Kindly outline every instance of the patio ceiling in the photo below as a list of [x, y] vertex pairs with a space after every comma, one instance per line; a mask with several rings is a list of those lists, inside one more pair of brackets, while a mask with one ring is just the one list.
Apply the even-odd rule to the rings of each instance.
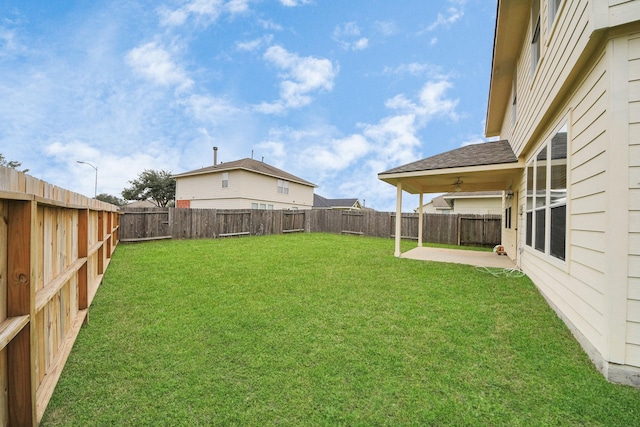
[[[472, 192], [477, 191], [503, 191], [512, 187], [522, 172], [524, 166], [520, 163], [510, 164], [487, 165], [482, 167], [474, 167], [446, 169], [384, 175], [380, 174], [379, 179], [395, 186], [402, 182], [402, 190], [411, 194], [446, 193], [458, 191]], [[457, 182], [461, 182], [458, 188]]]

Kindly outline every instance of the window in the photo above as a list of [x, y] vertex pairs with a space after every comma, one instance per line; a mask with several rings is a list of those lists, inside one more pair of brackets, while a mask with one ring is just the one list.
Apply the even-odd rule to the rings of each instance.
[[548, 7], [549, 16], [548, 27], [551, 28], [554, 22], [556, 16], [561, 4], [561, 0], [549, 0]]
[[289, 194], [289, 182], [284, 180], [280, 180], [279, 178], [277, 186], [278, 184], [277, 190], [279, 194]]
[[222, 188], [228, 188], [229, 180], [229, 176], [228, 172], [224, 172], [222, 175]]
[[252, 203], [251, 206], [252, 209], [258, 209], [258, 203]]
[[525, 244], [539, 251], [564, 261], [566, 252], [566, 215], [567, 193], [567, 128], [565, 124], [541, 149], [536, 156], [527, 166], [526, 225]]
[[274, 205], [270, 204], [267, 205], [267, 210], [272, 210], [274, 209]]
[[532, 34], [531, 37], [531, 74], [533, 75], [537, 67], [540, 57], [540, 0], [534, 0], [532, 4], [531, 21]]
[[260, 208], [258, 209], [262, 210], [266, 210], [266, 204], [262, 203], [260, 204]]
[[509, 207], [505, 209], [505, 228], [507, 229], [511, 229], [512, 227], [512, 208], [510, 205]]

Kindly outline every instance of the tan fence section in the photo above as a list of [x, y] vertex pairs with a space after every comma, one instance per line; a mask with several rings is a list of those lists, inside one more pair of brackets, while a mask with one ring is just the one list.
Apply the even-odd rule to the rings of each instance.
[[[140, 241], [171, 238], [184, 239], [212, 238], [249, 235], [285, 234], [295, 232], [320, 232], [390, 238], [395, 236], [395, 213], [368, 211], [312, 210], [229, 210], [174, 208], [125, 208], [121, 221], [121, 242]], [[501, 215], [486, 215], [424, 214], [423, 241], [456, 245], [493, 246], [501, 242]], [[402, 214], [402, 238], [417, 240], [419, 216], [413, 213]]]
[[0, 390], [5, 391], [0, 396], [0, 425], [37, 425], [43, 414], [81, 327], [87, 317], [87, 311], [102, 280], [103, 275], [118, 241], [119, 215], [115, 206], [97, 201], [52, 185], [9, 168], [0, 167], [0, 307]]

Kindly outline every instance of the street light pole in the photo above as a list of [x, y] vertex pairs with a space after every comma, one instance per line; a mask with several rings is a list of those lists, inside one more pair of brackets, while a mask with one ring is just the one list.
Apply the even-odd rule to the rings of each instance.
[[98, 172], [98, 168], [92, 164], [84, 161], [79, 161], [78, 159], [77, 163], [84, 164], [88, 165], [95, 169], [95, 181], [94, 194], [94, 198], [98, 197], [97, 196], [97, 188]]

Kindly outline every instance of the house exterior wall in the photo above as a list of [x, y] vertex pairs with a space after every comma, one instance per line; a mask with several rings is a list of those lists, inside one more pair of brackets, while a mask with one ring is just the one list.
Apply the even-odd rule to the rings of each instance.
[[[567, 156], [567, 209], [566, 256], [564, 261], [547, 255], [525, 244], [526, 218], [527, 168], [513, 187], [515, 194], [513, 205], [517, 230], [503, 230], [503, 241], [509, 255], [515, 259], [570, 328], [597, 366], [609, 379], [640, 385], [640, 22], [640, 8], [636, 2], [608, 0], [564, 0], [554, 23], [548, 23], [548, 1], [541, 1], [541, 56], [535, 72], [531, 73], [531, 27], [527, 30], [517, 62], [517, 90], [516, 121], [512, 120], [513, 106], [510, 101], [504, 113], [500, 137], [509, 140], [516, 155], [528, 163], [563, 124], [567, 124], [568, 139]], [[624, 27], [609, 31], [597, 31], [601, 28], [625, 23]]]
[[443, 208], [435, 207], [433, 201], [430, 202], [423, 205], [423, 213], [434, 214], [466, 214], [501, 215], [503, 211], [502, 201], [501, 197], [480, 197], [482, 196], [470, 197], [467, 196], [458, 198], [452, 197], [446, 197], [453, 204], [453, 208]]
[[502, 214], [502, 202], [501, 198], [461, 198], [454, 201], [452, 213], [457, 214], [487, 214], [498, 215]]
[[313, 187], [289, 181], [289, 194], [278, 193], [278, 178], [264, 175], [244, 170], [232, 170], [228, 172], [228, 187], [222, 187], [222, 178], [223, 172], [219, 172], [178, 178], [176, 185], [176, 200], [190, 200], [190, 208], [243, 209], [251, 209], [254, 203], [265, 205], [273, 209], [311, 209], [313, 204]]
[[629, 210], [628, 214], [629, 232], [629, 244], [628, 259], [629, 271], [627, 295], [627, 324], [625, 340], [625, 365], [640, 366], [640, 32], [621, 42], [627, 43], [628, 51], [628, 66], [627, 73], [629, 104], [628, 146], [629, 160]]
[[436, 209], [433, 204], [432, 202], [423, 205], [423, 213], [428, 214], [447, 214], [451, 213], [451, 209]]

